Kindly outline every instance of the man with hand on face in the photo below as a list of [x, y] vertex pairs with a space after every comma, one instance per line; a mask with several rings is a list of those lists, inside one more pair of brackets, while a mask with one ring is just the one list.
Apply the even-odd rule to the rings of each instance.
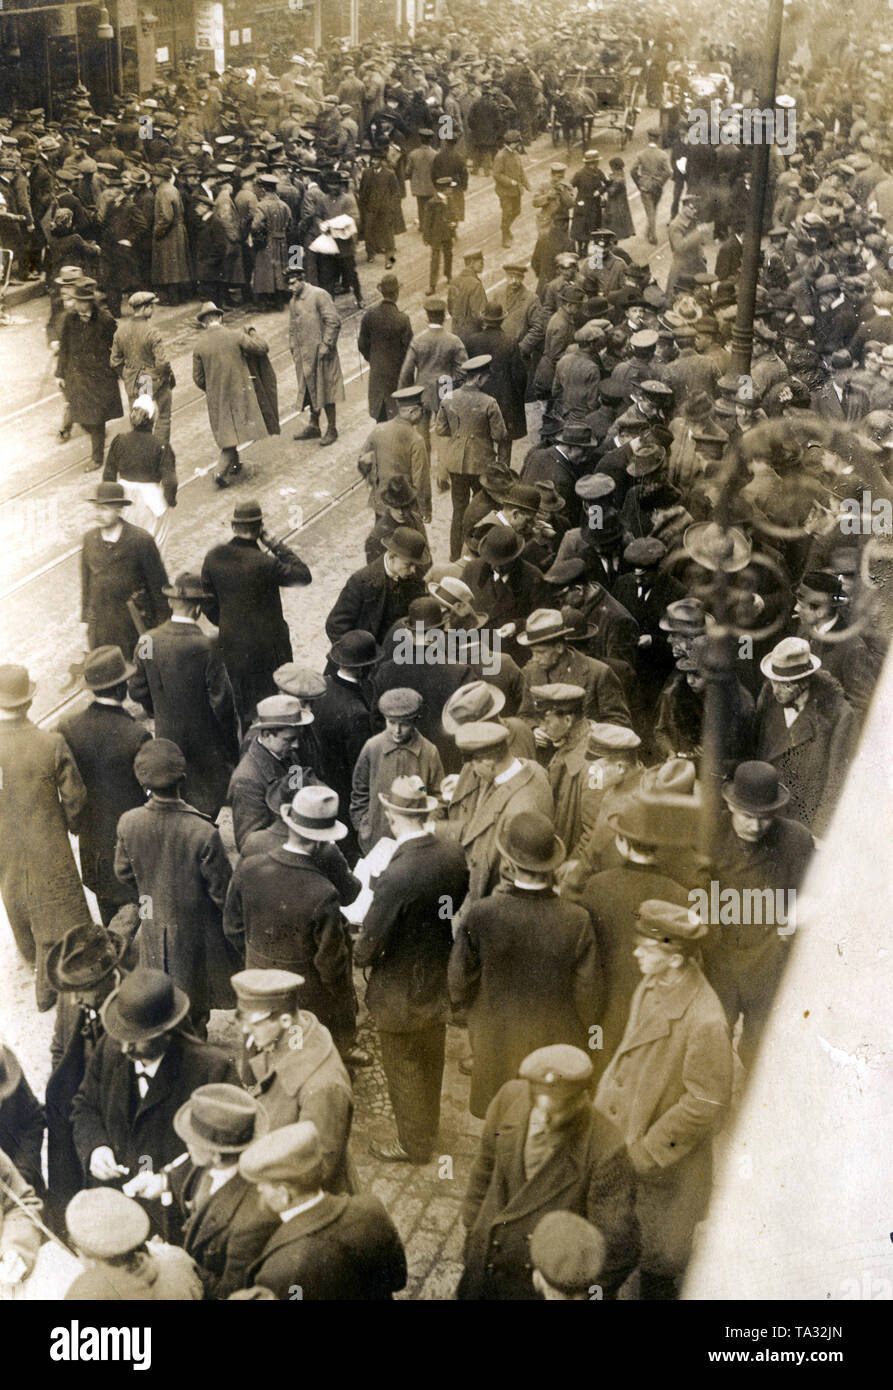
[[228, 1054], [187, 1034], [182, 1028], [190, 1007], [189, 997], [161, 970], [137, 968], [107, 997], [99, 1012], [106, 1031], [97, 1045], [71, 1108], [73, 1136], [85, 1181], [114, 1185], [145, 1170], [147, 1159], [156, 1173], [182, 1153], [182, 1141], [173, 1129], [173, 1117], [200, 1084], [237, 1081]]
[[384, 690], [378, 701], [378, 709], [385, 720], [385, 729], [366, 741], [355, 764], [349, 815], [358, 835], [361, 850], [365, 855], [388, 831], [388, 818], [380, 793], [388, 794], [396, 777], [418, 776], [425, 786], [438, 787], [444, 775], [440, 757], [434, 744], [420, 734], [418, 724], [422, 714], [423, 698], [416, 690], [404, 686]]
[[612, 1121], [593, 1109], [590, 1091], [592, 1068], [588, 1055], [577, 1047], [557, 1043], [531, 1052], [520, 1065], [517, 1079], [503, 1084], [488, 1107], [480, 1148], [473, 1165], [462, 1213], [467, 1232], [464, 1254], [465, 1268], [457, 1293], [459, 1300], [534, 1301], [529, 1240], [541, 1217], [551, 1211], [570, 1211], [588, 1220], [602, 1232], [607, 1248], [601, 1282], [605, 1298], [613, 1298], [638, 1261], [640, 1244], [635, 1212], [635, 1180], [622, 1136]]
[[91, 462], [84, 471], [102, 468], [107, 421], [123, 417], [118, 379], [110, 361], [117, 323], [107, 309], [98, 305], [91, 287], [83, 284], [74, 291], [74, 311], [67, 314], [62, 321], [56, 367], [59, 385], [68, 403], [71, 423], [81, 424], [91, 439]]
[[698, 944], [709, 930], [689, 908], [661, 900], [643, 900], [638, 910], [634, 954], [643, 977], [633, 996], [625, 1033], [597, 1089], [594, 1112], [618, 1127], [637, 1180], [636, 1211], [641, 1232], [640, 1299], [674, 1300], [689, 1259], [695, 1227], [706, 1211], [712, 1183], [712, 1138], [720, 1126], [731, 1102], [733, 1055], [727, 1022], [720, 1002], [700, 969]]
[[299, 768], [300, 729], [311, 723], [314, 717], [298, 698], [279, 694], [259, 702], [255, 718], [248, 731], [253, 736], [231, 778], [227, 799], [232, 808], [234, 839], [240, 854], [247, 836], [254, 831], [266, 828], [273, 818], [267, 803], [268, 792], [272, 786], [277, 785], [292, 766]]
[[[518, 636], [518, 644], [530, 652], [530, 660], [524, 668], [525, 694], [518, 716], [529, 721], [532, 726], [537, 724], [538, 718], [534, 705], [533, 687], [559, 685], [583, 688], [583, 714], [589, 719], [597, 719], [630, 727], [631, 720], [619, 679], [608, 664], [587, 656], [567, 641], [575, 629], [566, 616], [577, 611], [538, 608], [528, 616], [524, 632]], [[547, 747], [547, 739], [537, 738], [539, 747]]]
[[380, 1201], [372, 1195], [336, 1196], [324, 1191], [321, 1182], [321, 1151], [317, 1127], [309, 1120], [285, 1126], [254, 1141], [243, 1153], [238, 1164], [242, 1177], [257, 1187], [260, 1199], [282, 1222], [246, 1275], [246, 1285], [270, 1290], [282, 1302], [298, 1297], [303, 1301], [385, 1301], [406, 1284], [406, 1257], [398, 1234]]

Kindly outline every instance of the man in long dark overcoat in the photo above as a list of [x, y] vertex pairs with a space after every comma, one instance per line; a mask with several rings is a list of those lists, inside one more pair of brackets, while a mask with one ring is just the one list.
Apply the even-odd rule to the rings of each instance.
[[110, 364], [110, 355], [117, 324], [107, 309], [98, 306], [91, 287], [85, 286], [74, 290], [74, 308], [62, 319], [56, 368], [57, 376], [68, 405], [71, 422], [82, 425], [91, 439], [91, 469], [99, 469], [103, 466], [106, 427], [107, 421], [123, 417], [119, 381]]
[[198, 623], [202, 601], [211, 596], [198, 575], [183, 573], [164, 591], [172, 606], [171, 620], [143, 634], [134, 651], [134, 671], [129, 682], [129, 693], [155, 720], [155, 736], [170, 740], [180, 748], [188, 765], [184, 799], [214, 820], [225, 798], [230, 777], [238, 759], [238, 727], [232, 687], [221, 658], [217, 639], [204, 633]]
[[85, 534], [81, 554], [81, 621], [87, 625], [87, 645], [91, 650], [101, 646], [117, 646], [125, 653], [133, 650], [139, 632], [128, 604], [132, 600], [139, 615], [141, 625], [152, 627], [170, 615], [163, 589], [167, 582], [167, 574], [156, 543], [148, 532], [124, 520], [123, 511], [130, 503], [120, 482], [101, 482], [90, 499], [96, 509], [97, 526]]
[[360, 322], [358, 334], [358, 349], [369, 365], [368, 408], [370, 416], [379, 422], [392, 417], [396, 412], [396, 405], [391, 399], [391, 394], [397, 387], [401, 367], [413, 335], [410, 318], [396, 306], [400, 287], [396, 275], [385, 275], [377, 286], [382, 297], [381, 302], [366, 310]]
[[352, 574], [345, 583], [326, 620], [326, 633], [333, 643], [350, 632], [359, 630], [370, 633], [379, 644], [393, 625], [405, 614], [410, 603], [425, 594], [425, 586], [419, 575], [430, 562], [425, 537], [409, 528], [399, 526], [385, 541], [385, 555]]

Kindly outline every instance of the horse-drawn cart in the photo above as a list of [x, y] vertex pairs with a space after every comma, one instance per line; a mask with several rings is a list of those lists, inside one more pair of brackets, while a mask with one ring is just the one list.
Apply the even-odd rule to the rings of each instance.
[[605, 65], [596, 69], [578, 69], [566, 72], [561, 89], [553, 94], [551, 118], [552, 144], [565, 143], [568, 148], [578, 139], [585, 149], [600, 135], [617, 134], [621, 150], [633, 135], [644, 89], [642, 66], [625, 67]]

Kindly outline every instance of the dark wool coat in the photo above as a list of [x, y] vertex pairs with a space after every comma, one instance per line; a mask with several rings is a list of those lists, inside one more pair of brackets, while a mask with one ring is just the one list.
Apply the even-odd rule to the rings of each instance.
[[446, 1020], [447, 1006], [447, 968], [452, 942], [452, 916], [459, 911], [467, 891], [469, 874], [463, 849], [430, 833], [398, 845], [388, 866], [376, 881], [373, 901], [366, 915], [355, 949], [356, 964], [370, 968], [365, 1004], [381, 1032], [404, 1033], [419, 1031]]
[[357, 196], [360, 215], [359, 234], [365, 242], [368, 254], [394, 253], [394, 233], [405, 230], [401, 209], [401, 191], [397, 178], [392, 169], [384, 165], [377, 168], [367, 168], [361, 176]]
[[248, 365], [248, 358], [269, 355], [268, 343], [256, 333], [219, 326], [201, 331], [193, 352], [193, 382], [205, 393], [211, 431], [218, 448], [234, 447], [266, 436], [267, 432]]
[[150, 1158], [155, 1172], [183, 1152], [184, 1142], [173, 1130], [172, 1118], [199, 1085], [221, 1082], [237, 1084], [237, 1077], [229, 1057], [222, 1049], [176, 1032], [144, 1098], [140, 1098], [134, 1067], [111, 1037], [103, 1035], [88, 1064], [84, 1079], [74, 1099], [71, 1109], [74, 1140], [84, 1174], [88, 1173], [91, 1153], [100, 1146], [110, 1146], [118, 1163], [128, 1168], [131, 1176], [145, 1169], [145, 1159]]
[[160, 183], [155, 191], [151, 267], [152, 285], [161, 286], [184, 283], [190, 281], [190, 272], [182, 196], [170, 180]]
[[857, 718], [834, 677], [820, 669], [808, 680], [809, 699], [804, 709], [789, 729], [786, 724], [782, 708], [775, 700], [768, 682], [759, 695], [756, 712], [756, 759], [772, 762], [791, 794], [787, 809], [790, 817], [799, 820], [818, 836], [825, 834], [842, 789], [857, 740]]
[[505, 582], [495, 580], [492, 568], [481, 558], [467, 564], [463, 577], [473, 592], [477, 611], [488, 615], [488, 627], [495, 629], [513, 620], [520, 631], [526, 618], [535, 609], [549, 605], [551, 592], [538, 567], [520, 558], [504, 570], [508, 577]]
[[[39, 1104], [23, 1072], [13, 1092], [0, 1102], [0, 1150], [9, 1158], [25, 1181], [39, 1193], [44, 1191], [41, 1163], [41, 1152], [46, 1120], [44, 1107]], [[3, 1048], [8, 1055], [11, 1049]]]
[[59, 995], [55, 1013], [54, 1031], [50, 1049], [52, 1071], [46, 1084], [47, 1148], [48, 1185], [55, 1209], [62, 1215], [69, 1199], [85, 1186], [86, 1180], [74, 1142], [71, 1121], [72, 1102], [84, 1078], [86, 1069], [100, 1039], [106, 1034], [98, 1013], [76, 1003], [74, 994], [66, 991]]
[[339, 813], [342, 820], [347, 820], [352, 786], [353, 770], [362, 747], [373, 732], [367, 692], [359, 686], [336, 675], [326, 675], [326, 693], [314, 702], [314, 728], [318, 739], [319, 755], [318, 773], [323, 783], [337, 792], [339, 799]]
[[247, 1272], [279, 1225], [279, 1218], [260, 1199], [257, 1186], [249, 1183], [237, 1172], [200, 1205], [196, 1206], [197, 1189], [206, 1169], [197, 1167], [190, 1162], [171, 1172], [171, 1187], [183, 1219], [183, 1247], [198, 1267], [206, 1300], [226, 1300], [233, 1291], [245, 1287]]
[[524, 406], [527, 382], [527, 371], [515, 341], [507, 336], [501, 326], [472, 332], [465, 340], [469, 356], [489, 355], [493, 358], [481, 390], [494, 397], [499, 405], [509, 440], [524, 438], [527, 432], [526, 416]]
[[239, 861], [225, 902], [224, 925], [226, 937], [247, 968], [291, 970], [305, 979], [298, 992], [299, 1005], [312, 1013], [339, 1038], [353, 1027], [356, 1007], [351, 977], [349, 943], [335, 887], [310, 857], [282, 848]]
[[40, 730], [26, 718], [0, 721], [0, 765], [3, 774], [0, 789], [0, 841], [4, 847], [0, 862], [0, 890], [8, 919], [20, 948], [29, 948], [33, 960], [32, 937], [40, 949], [39, 955], [74, 926], [91, 920], [68, 835], [75, 829], [88, 793], [68, 747], [60, 732]]
[[635, 1213], [635, 1179], [619, 1131], [587, 1103], [565, 1130], [564, 1142], [530, 1180], [524, 1178], [523, 1151], [532, 1107], [528, 1082], [513, 1080], [502, 1086], [489, 1106], [478, 1155], [474, 1162], [461, 1215], [468, 1232], [465, 1245], [465, 1268], [457, 1295], [461, 1300], [535, 1300], [528, 1240], [542, 1216], [553, 1210], [570, 1211], [587, 1219], [601, 1231], [607, 1246], [605, 1265], [599, 1281], [606, 1297], [612, 1297], [639, 1260], [639, 1233]]
[[620, 1129], [637, 1176], [636, 1209], [642, 1236], [642, 1268], [657, 1275], [680, 1276], [687, 1265], [695, 1226], [707, 1210], [712, 1180], [712, 1137], [721, 1124], [732, 1097], [733, 1054], [725, 1015], [719, 1000], [697, 965], [689, 964], [677, 982], [665, 989], [643, 978], [632, 999], [629, 1021], [621, 1042], [599, 1084], [595, 1103], [597, 1111]]
[[98, 896], [118, 905], [137, 899], [136, 891], [124, 886], [115, 876], [114, 859], [118, 820], [124, 812], [144, 804], [145, 794], [133, 772], [133, 761], [139, 749], [150, 737], [148, 730], [140, 724], [120, 705], [114, 706], [93, 702], [85, 710], [59, 723], [58, 729], [68, 744], [85, 784], [88, 799], [77, 823], [82, 882]]
[[217, 638], [207, 636], [195, 622], [170, 621], [145, 633], [133, 652], [137, 671], [129, 682], [129, 696], [140, 703], [155, 720], [155, 737], [168, 739], [178, 745], [188, 764], [183, 799], [214, 819], [225, 799], [230, 777], [238, 759], [238, 731], [232, 688], [220, 656]]
[[250, 1270], [245, 1283], [270, 1289], [281, 1301], [288, 1301], [294, 1288], [300, 1288], [302, 1301], [386, 1301], [406, 1284], [406, 1257], [396, 1228], [379, 1200], [372, 1195], [338, 1196], [327, 1194], [320, 1203], [282, 1223]]
[[358, 349], [369, 365], [368, 412], [373, 419], [379, 419], [383, 410], [390, 415], [394, 408], [389, 399], [392, 392], [396, 389], [402, 364], [413, 335], [410, 319], [394, 302], [383, 300], [364, 312], [359, 326]]
[[91, 650], [106, 644], [120, 646], [124, 654], [131, 653], [139, 635], [126, 603], [132, 597], [146, 627], [153, 627], [169, 616], [169, 606], [161, 588], [167, 584], [167, 574], [156, 543], [149, 533], [125, 520], [118, 540], [112, 543], [104, 541], [99, 527], [89, 530], [84, 538], [81, 555], [81, 621], [87, 623], [87, 643]]
[[557, 1042], [587, 1049], [590, 1027], [600, 1021], [602, 974], [591, 922], [584, 909], [558, 898], [551, 888], [534, 891], [513, 887], [475, 903], [463, 919], [454, 944], [449, 967], [450, 995], [454, 1006], [467, 1009], [473, 1067], [469, 1107], [472, 1114], [482, 1119], [492, 1098], [505, 1082], [517, 1077], [519, 1065], [531, 1051]]
[[626, 1026], [631, 998], [642, 977], [632, 952], [635, 945], [635, 916], [642, 901], [657, 899], [688, 907], [689, 901], [686, 889], [655, 867], [626, 862], [621, 865], [593, 875], [586, 881], [578, 900], [588, 911], [593, 925], [604, 974], [603, 1006], [597, 1020], [602, 1027], [601, 1047], [590, 1052], [596, 1078], [600, 1077], [614, 1054]]
[[105, 308], [96, 307], [85, 324], [73, 309], [63, 318], [60, 331], [57, 374], [64, 382], [64, 393], [70, 409], [73, 422], [89, 428], [123, 416], [119, 379], [110, 364], [111, 347], [116, 331], [116, 321]]
[[332, 644], [351, 630], [369, 631], [380, 644], [387, 632], [406, 612], [413, 599], [424, 596], [426, 590], [423, 580], [416, 575], [401, 579], [391, 578], [386, 572], [384, 556], [349, 575], [326, 620], [326, 632]]
[[235, 1002], [229, 979], [239, 966], [222, 933], [222, 911], [232, 871], [217, 829], [209, 819], [183, 801], [163, 802], [152, 796], [145, 805], [124, 813], [119, 822], [114, 871], [123, 883], [135, 885], [141, 900], [141, 921], [137, 939], [141, 966], [166, 971], [189, 996], [195, 1015], [213, 1008], [231, 1008]]

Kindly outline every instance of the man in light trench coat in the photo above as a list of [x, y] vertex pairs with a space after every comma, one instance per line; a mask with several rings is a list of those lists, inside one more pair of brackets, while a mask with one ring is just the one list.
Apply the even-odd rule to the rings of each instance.
[[[340, 319], [331, 296], [323, 289], [306, 283], [305, 272], [302, 267], [290, 270], [288, 279], [292, 292], [289, 314], [289, 343], [296, 370], [298, 403], [302, 411], [309, 406], [311, 421], [294, 435], [295, 439], [319, 439], [322, 447], [333, 444], [338, 437], [336, 427], [336, 401], [344, 399], [345, 392], [337, 344], [340, 327]], [[325, 435], [321, 434], [319, 419], [321, 409], [325, 410], [327, 425]]]

